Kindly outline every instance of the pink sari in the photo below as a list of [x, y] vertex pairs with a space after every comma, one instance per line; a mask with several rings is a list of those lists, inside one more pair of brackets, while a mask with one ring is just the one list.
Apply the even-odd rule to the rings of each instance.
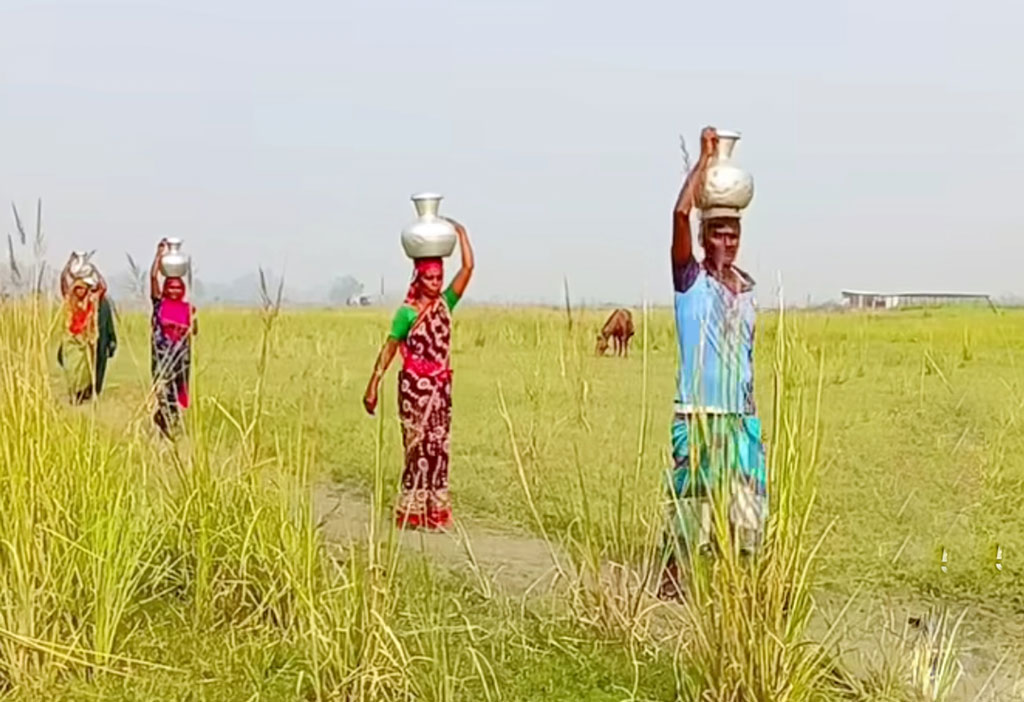
[[193, 322], [193, 309], [191, 304], [184, 300], [173, 300], [165, 298], [154, 299], [153, 342], [153, 375], [158, 387], [158, 398], [163, 408], [162, 413], [171, 416], [176, 415], [174, 405], [186, 408], [190, 405], [189, 388], [190, 355], [189, 338]]
[[191, 326], [192, 305], [184, 300], [171, 300], [166, 298], [161, 300], [158, 317], [162, 332], [167, 339], [175, 343], [180, 342], [188, 333]]

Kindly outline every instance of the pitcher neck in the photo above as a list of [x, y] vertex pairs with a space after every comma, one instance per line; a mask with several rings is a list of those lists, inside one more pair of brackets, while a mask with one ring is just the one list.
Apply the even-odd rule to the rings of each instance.
[[719, 135], [716, 153], [716, 159], [722, 160], [731, 158], [732, 154], [739, 139], [739, 135], [730, 134]]
[[430, 193], [424, 193], [412, 196], [412, 200], [418, 216], [422, 217], [437, 216], [442, 196]]

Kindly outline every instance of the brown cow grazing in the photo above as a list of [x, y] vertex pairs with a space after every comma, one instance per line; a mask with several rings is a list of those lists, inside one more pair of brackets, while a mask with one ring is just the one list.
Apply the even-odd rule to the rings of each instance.
[[596, 355], [604, 355], [609, 347], [609, 339], [614, 343], [614, 355], [619, 356], [628, 356], [628, 350], [631, 339], [635, 333], [631, 312], [625, 309], [620, 308], [613, 311], [597, 336]]

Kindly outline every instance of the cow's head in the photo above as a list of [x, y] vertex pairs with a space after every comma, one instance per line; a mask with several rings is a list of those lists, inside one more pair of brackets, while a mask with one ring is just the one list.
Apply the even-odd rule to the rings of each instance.
[[595, 351], [596, 355], [601, 355], [605, 354], [608, 348], [609, 344], [608, 338], [602, 334], [598, 334], [596, 344]]

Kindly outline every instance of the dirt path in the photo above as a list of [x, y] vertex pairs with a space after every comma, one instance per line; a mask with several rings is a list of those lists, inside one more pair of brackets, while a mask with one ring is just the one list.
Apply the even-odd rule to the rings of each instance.
[[[445, 532], [399, 531], [400, 544], [405, 548], [429, 555], [445, 566], [475, 576], [481, 575], [512, 595], [549, 589], [556, 579], [557, 571], [554, 559], [558, 559], [564, 569], [568, 567], [568, 559], [553, 546], [549, 546], [544, 540], [519, 532], [495, 529], [470, 519], [460, 518], [452, 530]], [[331, 484], [318, 484], [313, 491], [313, 510], [328, 540], [337, 543], [348, 543], [366, 536], [371, 517], [369, 500], [353, 490]]]
[[[963, 668], [961, 681], [952, 700], [995, 702], [1024, 700], [1024, 671], [1021, 666], [1024, 655], [1024, 627], [1018, 622], [1005, 620], [995, 613], [967, 604], [947, 603], [950, 628], [961, 611], [968, 610], [954, 640], [958, 661]], [[853, 672], [863, 676], [869, 663], [871, 669], [878, 670], [884, 661], [894, 662], [899, 659], [900, 642], [906, 640], [909, 650], [919, 650], [924, 638], [922, 631], [939, 629], [937, 611], [943, 604], [920, 595], [865, 593], [855, 598], [843, 619], [841, 648], [844, 660]], [[821, 637], [838, 612], [848, 600], [848, 595], [820, 591], [816, 596], [820, 616], [812, 621], [811, 636]]]

